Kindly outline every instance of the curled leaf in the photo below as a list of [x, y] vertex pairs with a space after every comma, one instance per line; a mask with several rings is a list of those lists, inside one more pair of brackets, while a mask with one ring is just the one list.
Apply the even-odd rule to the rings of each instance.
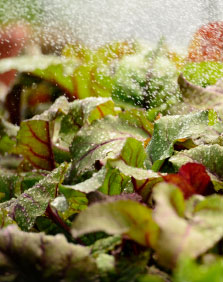
[[72, 233], [74, 237], [78, 237], [78, 236], [92, 232], [103, 231], [109, 234], [114, 235], [124, 235], [142, 245], [147, 246], [154, 246], [157, 236], [158, 229], [157, 226], [153, 220], [151, 214], [151, 210], [145, 206], [137, 202], [129, 200], [119, 200], [112, 202], [103, 202], [95, 204], [89, 207], [84, 211], [79, 214], [73, 223], [72, 228]]
[[208, 191], [208, 186], [211, 180], [209, 175], [207, 173], [205, 168], [202, 164], [192, 163], [188, 163], [182, 166], [177, 174], [169, 174], [163, 177], [166, 182], [174, 184], [180, 188], [183, 193], [185, 198], [187, 199], [188, 198], [194, 194], [198, 194], [205, 195]]

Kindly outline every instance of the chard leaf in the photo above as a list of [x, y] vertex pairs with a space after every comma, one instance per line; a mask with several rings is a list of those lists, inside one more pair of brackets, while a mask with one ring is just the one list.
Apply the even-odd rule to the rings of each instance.
[[5, 209], [1, 209], [0, 212], [0, 229], [1, 229], [10, 225], [11, 225], [15, 224], [16, 226], [16, 222], [10, 217], [8, 213]]
[[60, 187], [60, 191], [64, 191], [62, 193], [69, 192], [67, 191], [71, 190], [70, 193], [73, 190], [82, 192], [87, 194], [88, 193], [96, 191], [97, 189], [101, 187], [102, 183], [103, 183], [107, 172], [105, 168], [102, 168], [99, 172], [95, 173], [92, 177], [86, 180], [75, 185], [64, 185]]
[[[69, 110], [67, 114], [62, 118], [59, 135], [60, 139], [69, 146], [71, 143], [75, 135], [81, 127], [85, 124], [91, 124], [95, 120], [100, 119], [107, 115], [116, 115], [116, 111], [114, 107], [114, 103], [111, 99], [107, 98], [99, 98], [92, 97], [81, 100], [77, 100], [69, 104]], [[61, 141], [56, 141], [59, 142]]]
[[145, 206], [136, 202], [129, 200], [117, 200], [119, 201], [97, 203], [89, 207], [85, 210], [79, 214], [73, 223], [72, 228], [72, 233], [74, 237], [93, 232], [102, 231], [112, 235], [124, 235], [133, 240], [144, 246], [154, 246], [157, 236], [158, 229], [157, 226], [153, 220], [151, 214], [151, 210]]
[[72, 191], [67, 191], [67, 187], [65, 186], [60, 185], [60, 191], [64, 193], [65, 196], [60, 196], [56, 198], [51, 202], [51, 206], [55, 208], [59, 213], [62, 217], [62, 218], [66, 220], [67, 219], [72, 215], [78, 213], [86, 208], [88, 203], [88, 200], [85, 194], [85, 193], [80, 192], [71, 190]]
[[223, 178], [222, 166], [223, 164], [223, 147], [217, 144], [213, 144], [215, 145], [200, 145], [195, 148], [193, 148], [189, 150], [182, 151], [175, 155], [170, 158], [169, 160], [174, 166], [177, 169], [188, 162], [197, 162], [202, 164], [206, 167], [207, 171], [209, 174], [216, 190], [218, 191], [218, 190], [223, 188], [223, 182], [222, 184]]
[[[93, 192], [97, 190], [105, 194], [110, 195], [119, 195], [123, 192], [133, 192], [133, 188], [130, 177], [134, 177], [136, 173], [136, 178], [139, 170], [134, 170], [133, 166], [138, 167], [145, 167], [145, 164], [144, 164], [146, 156], [145, 150], [141, 142], [131, 137], [126, 139], [125, 144], [124, 144], [119, 156], [115, 160], [109, 159], [107, 165], [103, 167], [100, 171], [96, 173], [90, 178], [75, 185], [66, 185], [67, 189], [72, 189], [86, 193]], [[140, 172], [142, 173], [145, 180], [148, 176], [148, 173], [142, 169]], [[140, 175], [140, 180], [142, 180], [142, 175]]]
[[184, 99], [185, 103], [190, 105], [196, 110], [215, 109], [219, 114], [221, 118], [223, 116], [223, 112], [222, 108], [223, 104], [223, 81], [219, 80], [216, 84], [212, 86], [208, 86], [207, 88], [203, 88], [199, 86], [194, 85], [186, 80], [183, 76], [182, 74], [181, 74], [178, 79], [178, 83], [183, 96], [183, 101]]
[[153, 132], [153, 128], [154, 128], [153, 124], [149, 121], [147, 113], [145, 110], [135, 109], [131, 109], [120, 113], [119, 116], [122, 120], [135, 127], [137, 127], [143, 130], [148, 134], [148, 138], [146, 139], [145, 144], [146, 145], [148, 144], [152, 136]]
[[148, 108], [157, 108], [157, 112], [163, 110], [165, 111], [169, 105], [178, 100], [179, 92], [177, 81], [178, 72], [174, 63], [170, 60], [167, 48], [161, 39], [157, 47], [153, 50], [142, 50], [134, 55], [124, 58], [120, 63], [117, 68], [115, 75], [114, 85], [112, 93], [112, 98], [119, 104], [126, 107], [129, 106]]
[[74, 185], [63, 185], [63, 188], [69, 190], [82, 191], [80, 192], [89, 193], [94, 192], [98, 190], [104, 194], [109, 195], [120, 195], [123, 191], [127, 190], [128, 191], [130, 187], [129, 188], [130, 178], [126, 176], [117, 169], [113, 167], [108, 164], [107, 166], [102, 168], [99, 172], [93, 174], [92, 177], [86, 180]]
[[9, 200], [13, 197], [17, 197], [26, 190], [32, 187], [37, 182], [43, 178], [47, 174], [46, 172], [41, 174], [39, 171], [34, 172], [20, 173], [16, 174], [15, 172], [8, 170], [0, 169], [1, 176], [0, 177], [0, 202], [4, 202]]
[[117, 236], [109, 236], [109, 237], [97, 240], [91, 247], [91, 251], [94, 256], [98, 256], [96, 255], [103, 253], [108, 253], [110, 251], [114, 250], [117, 246], [121, 245], [122, 241], [122, 239], [120, 235], [115, 235]]
[[78, 65], [78, 61], [73, 59], [73, 60], [56, 56], [45, 55], [41, 55], [31, 56], [25, 55], [27, 56], [14, 57], [10, 58], [2, 59], [0, 63], [0, 73], [6, 72], [12, 69], [14, 69], [20, 72], [27, 72], [46, 80], [54, 83], [58, 85], [65, 90], [72, 96], [74, 91], [74, 88], [72, 80], [72, 76], [73, 72]]
[[[147, 203], [148, 202], [151, 195], [152, 189], [154, 185], [162, 181], [163, 180], [162, 176], [166, 174], [158, 174], [154, 172], [151, 170], [147, 170], [135, 167], [132, 167], [127, 165], [121, 160], [115, 160], [113, 161], [109, 161], [110, 166], [114, 168], [119, 171], [120, 177], [122, 174], [122, 179], [129, 179], [129, 180], [133, 187], [134, 191], [142, 196], [143, 201]], [[122, 191], [126, 191], [128, 186], [126, 185]], [[122, 180], [121, 184], [124, 181]], [[111, 183], [113, 183], [112, 180]], [[102, 191], [101, 188], [100, 191]]]
[[94, 51], [91, 50], [84, 46], [80, 44], [70, 46], [63, 51], [65, 56], [81, 60], [82, 64], [75, 69], [72, 79], [74, 88], [74, 96], [78, 99], [83, 99], [89, 97], [110, 97], [112, 90], [114, 82], [111, 64], [113, 61], [121, 59], [123, 56], [131, 54], [135, 52], [135, 45], [127, 42], [114, 42], [114, 43], [103, 46]]
[[192, 258], [195, 258], [204, 253], [218, 242], [223, 237], [223, 226], [222, 222], [223, 216], [223, 197], [221, 196], [215, 195], [204, 198], [202, 198], [200, 202], [196, 203], [192, 212], [188, 219], [182, 218], [182, 210], [184, 203], [182, 192], [175, 186], [163, 183], [157, 185], [154, 191], [154, 199], [156, 203], [156, 206], [153, 213], [153, 217], [160, 229], [160, 234], [157, 243], [155, 247], [160, 263], [168, 267], [174, 267], [182, 256], [188, 256]]
[[12, 149], [15, 144], [15, 138], [19, 129], [18, 126], [16, 126], [6, 121], [1, 117], [0, 118], [0, 154], [2, 154], [9, 153]]
[[114, 167], [110, 166], [110, 164], [108, 164], [106, 174], [100, 187], [98, 190], [104, 194], [113, 196], [122, 194], [122, 192], [133, 192], [133, 190], [131, 186], [130, 178], [122, 173], [121, 174], [120, 170]]
[[134, 188], [136, 193], [140, 193], [144, 199], [151, 193], [151, 189], [154, 184], [162, 180], [162, 176], [153, 172], [142, 169], [146, 165], [144, 164], [146, 156], [145, 150], [141, 142], [131, 137], [127, 138], [125, 144], [124, 144], [119, 156], [115, 159], [108, 159], [106, 164], [98, 173], [94, 173], [92, 177], [84, 181], [78, 183], [74, 185], [65, 185], [66, 189], [71, 189], [82, 192], [87, 193], [93, 192], [97, 190], [105, 194], [110, 195], [120, 195], [122, 192], [127, 193], [132, 193]]
[[201, 62], [191, 62], [186, 64], [183, 70], [183, 74], [186, 79], [192, 83], [199, 86], [206, 87], [209, 85], [214, 85], [218, 80], [222, 78], [223, 74], [223, 66], [222, 62], [212, 61], [203, 61]]
[[[0, 253], [4, 255], [10, 262], [10, 272], [15, 275], [18, 281], [59, 281], [63, 280], [70, 281], [80, 281], [84, 278], [84, 281], [94, 281], [97, 270], [95, 261], [90, 255], [90, 249], [82, 246], [69, 243], [67, 241], [63, 235], [50, 236], [43, 233], [28, 233], [20, 231], [15, 226], [10, 226], [0, 231]], [[2, 276], [7, 274], [7, 270], [5, 274], [1, 272]]]
[[169, 174], [163, 177], [166, 182], [171, 183], [179, 187], [183, 193], [184, 195], [185, 200], [194, 194], [199, 194], [203, 195], [207, 194], [208, 190], [208, 186], [210, 182], [210, 177], [207, 173], [205, 168], [202, 164], [192, 163], [188, 163], [182, 166], [177, 174]]
[[26, 120], [21, 123], [20, 129], [17, 136], [17, 144], [14, 150], [14, 152], [18, 154], [22, 154], [25, 159], [33, 165], [33, 167], [40, 169], [51, 170], [55, 168], [56, 166], [53, 149], [52, 141], [54, 129], [54, 122], [59, 114], [66, 113], [68, 107], [68, 103], [65, 97], [60, 97], [50, 108], [49, 110], [40, 115], [38, 115], [29, 120]]
[[147, 202], [152, 191], [152, 187], [157, 183], [163, 180], [162, 175], [156, 173], [151, 170], [145, 170], [140, 168], [132, 167], [128, 165], [122, 160], [113, 160], [109, 159], [106, 166], [102, 168], [98, 173], [94, 173], [92, 177], [86, 180], [74, 185], [63, 185], [63, 189], [70, 190], [80, 191], [85, 193], [89, 193], [97, 191], [97, 190], [107, 195], [119, 195], [122, 193], [131, 193], [134, 191], [142, 196], [144, 201]]
[[[147, 147], [148, 156], [151, 160], [153, 164], [153, 169], [158, 170], [165, 159], [170, 157], [174, 151], [174, 144], [178, 141], [184, 141], [188, 139], [192, 139], [193, 143], [196, 143], [196, 139], [198, 139], [203, 135], [209, 130], [209, 111], [201, 111], [201, 112], [180, 116], [181, 115], [173, 116], [166, 116], [161, 118], [155, 122], [154, 131], [151, 141]], [[219, 134], [216, 135], [219, 136]]]
[[134, 125], [118, 117], [106, 116], [104, 119], [95, 121], [94, 123], [89, 126], [83, 126], [81, 130], [77, 134], [74, 138], [71, 147], [71, 154], [73, 158], [73, 170], [76, 175], [80, 175], [87, 171], [91, 171], [94, 170], [94, 165], [96, 161], [106, 160], [108, 158], [114, 158], [119, 155], [125, 143], [127, 138], [132, 137], [142, 142], [151, 136], [141, 128]]
[[174, 278], [173, 281], [176, 282], [180, 282], [184, 281], [191, 282], [207, 282], [211, 281], [216, 282], [221, 282], [223, 281], [222, 276], [223, 266], [223, 262], [220, 258], [208, 264], [199, 264], [197, 263], [193, 260], [187, 258], [183, 258], [180, 262], [177, 267], [174, 274]]
[[41, 180], [35, 185], [24, 193], [20, 195], [17, 199], [13, 199], [7, 202], [0, 204], [0, 208], [5, 208], [10, 215], [17, 223], [21, 229], [26, 230], [30, 230], [35, 222], [36, 217], [43, 215], [45, 212], [49, 202], [53, 200], [57, 196], [59, 183], [61, 184], [68, 167], [69, 166], [65, 163], [61, 165], [61, 166], [54, 170], [43, 179]]

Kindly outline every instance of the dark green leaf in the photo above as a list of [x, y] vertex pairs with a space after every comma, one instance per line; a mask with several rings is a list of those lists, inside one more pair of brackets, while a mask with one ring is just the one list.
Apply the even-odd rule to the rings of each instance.
[[[179, 116], [166, 116], [161, 118], [155, 123], [153, 136], [147, 148], [148, 157], [150, 158], [153, 164], [153, 168], [157, 170], [159, 169], [165, 159], [170, 157], [174, 151], [174, 144], [178, 141], [185, 141], [188, 139], [192, 139], [193, 143], [203, 135], [209, 130], [209, 111], [202, 111], [202, 112], [185, 115]], [[220, 136], [216, 133], [216, 139]]]
[[5, 208], [10, 215], [17, 223], [23, 230], [29, 230], [33, 225], [35, 221], [36, 217], [40, 216], [44, 214], [49, 202], [53, 200], [57, 196], [59, 183], [61, 184], [68, 167], [69, 166], [65, 163], [58, 168], [54, 170], [43, 179], [40, 181], [33, 187], [29, 189], [24, 193], [20, 195], [17, 199], [13, 199], [7, 202], [1, 203], [0, 208]]

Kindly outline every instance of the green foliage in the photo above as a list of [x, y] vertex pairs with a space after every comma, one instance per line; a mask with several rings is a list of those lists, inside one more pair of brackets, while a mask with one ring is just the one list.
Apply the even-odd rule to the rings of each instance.
[[[180, 75], [177, 82], [179, 67], [162, 41], [153, 51], [139, 44], [127, 42], [115, 42], [92, 50], [78, 43], [63, 50], [63, 57], [43, 56], [10, 58], [0, 61], [0, 72], [16, 69], [20, 73], [14, 86], [7, 95], [5, 103], [8, 109], [0, 119], [0, 240], [0, 281], [117, 281], [122, 282], [221, 281], [222, 266], [223, 214], [222, 206], [223, 166], [222, 83], [204, 88], [193, 84]], [[199, 64], [185, 64], [184, 76], [195, 84], [197, 80], [204, 86], [215, 83], [221, 73], [221, 63], [208, 62]], [[204, 81], [206, 69], [211, 69], [211, 76]]]
[[161, 118], [155, 122], [154, 129], [154, 133], [150, 143], [147, 148], [147, 152], [149, 157], [152, 161], [154, 170], [159, 170], [160, 167], [165, 159], [170, 157], [174, 152], [174, 145], [177, 141], [184, 142], [188, 139], [190, 139], [194, 142], [189, 146], [194, 147], [196, 143], [196, 139], [205, 134], [208, 129], [209, 121], [209, 116], [208, 111], [201, 111], [203, 112], [194, 113], [186, 115], [170, 116], [166, 116]]
[[139, 243], [145, 246], [154, 246], [156, 242], [158, 229], [156, 223], [153, 221], [150, 209], [136, 202], [128, 200], [129, 201], [118, 200], [120, 201], [109, 202], [96, 204], [90, 207], [79, 215], [74, 222], [72, 226], [72, 233], [75, 238], [79, 236], [87, 233], [99, 231], [103, 231], [109, 234], [117, 235], [121, 234], [125, 235]]
[[221, 62], [207, 61], [202, 61], [204, 62], [194, 63], [187, 63], [184, 68], [183, 70], [183, 74], [187, 80], [196, 85], [203, 86], [201, 87], [206, 87], [210, 85], [214, 85], [218, 80], [222, 78], [223, 74], [223, 65]]

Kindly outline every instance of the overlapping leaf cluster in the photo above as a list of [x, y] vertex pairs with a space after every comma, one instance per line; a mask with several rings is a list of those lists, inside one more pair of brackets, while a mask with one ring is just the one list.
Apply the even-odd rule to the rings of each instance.
[[[179, 67], [163, 46], [149, 52], [127, 42], [112, 44], [94, 51], [77, 44], [64, 50], [65, 59], [47, 57], [44, 66], [39, 66], [40, 61], [34, 59], [33, 63], [21, 66], [20, 62], [26, 58], [8, 59], [0, 62], [0, 70], [5, 71], [12, 67], [23, 73], [18, 82], [24, 88], [20, 95], [20, 111], [19, 124], [15, 125], [6, 120], [7, 114], [0, 120], [0, 171], [0, 281], [192, 281], [218, 281], [222, 280], [223, 199], [222, 195], [223, 181], [223, 127], [222, 123], [221, 82], [206, 88], [194, 85], [181, 75], [178, 79]], [[36, 88], [56, 83], [52, 96], [47, 93], [51, 106], [45, 111], [39, 107], [44, 95], [37, 95]], [[39, 114], [29, 111], [30, 119], [25, 119], [29, 106], [36, 104]], [[6, 103], [14, 92], [9, 92]], [[179, 114], [180, 107], [185, 114]]]

